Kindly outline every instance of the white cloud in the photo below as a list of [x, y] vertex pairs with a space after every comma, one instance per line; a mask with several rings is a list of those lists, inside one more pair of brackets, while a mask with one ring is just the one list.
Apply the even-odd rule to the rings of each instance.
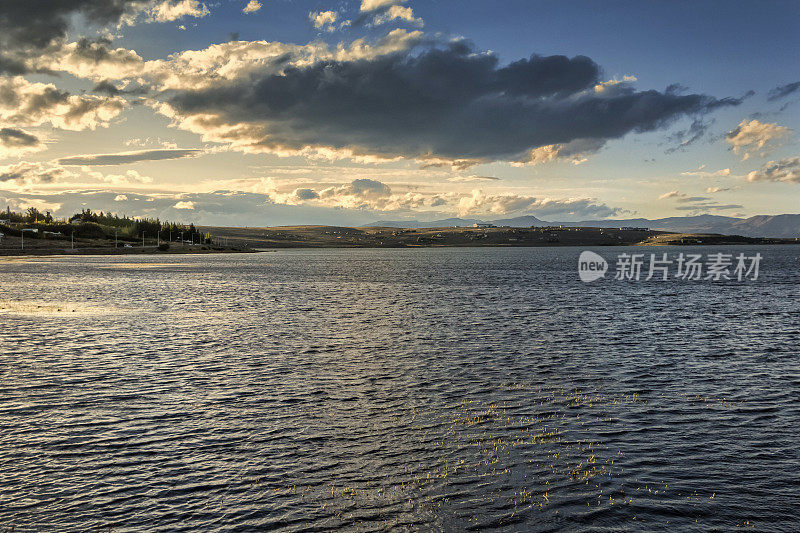
[[613, 89], [622, 89], [639, 80], [633, 75], [625, 75], [621, 80], [616, 78], [599, 83], [594, 86], [594, 91], [597, 93], [607, 93]]
[[27, 188], [38, 185], [65, 181], [76, 175], [71, 171], [53, 163], [29, 162], [21, 162], [14, 164], [0, 167], [0, 182], [4, 187]]
[[574, 165], [578, 165], [587, 161], [588, 157], [598, 152], [605, 144], [605, 140], [591, 139], [577, 139], [568, 143], [555, 144], [547, 145], [535, 148], [529, 151], [526, 158], [512, 163], [513, 166], [537, 165], [552, 161], [558, 161], [562, 160], [569, 161]]
[[659, 200], [662, 200], [672, 198], [678, 198], [685, 197], [686, 195], [682, 193], [681, 194], [678, 190], [674, 190], [663, 194], [658, 197]]
[[744, 120], [733, 130], [726, 135], [726, 141], [731, 144], [734, 153], [742, 154], [742, 160], [747, 160], [754, 154], [763, 157], [779, 145], [779, 141], [789, 136], [792, 130], [774, 123], [764, 123], [754, 119], [749, 121]]
[[495, 177], [490, 176], [472, 175], [467, 176], [456, 176], [448, 178], [447, 177], [447, 181], [457, 183], [479, 182], [484, 181], [496, 181], [502, 179]]
[[26, 64], [30, 70], [49, 70], [67, 72], [77, 77], [98, 81], [110, 79], [134, 78], [143, 74], [144, 70], [144, 60], [136, 51], [123, 48], [110, 48], [109, 42], [101, 40], [95, 41], [83, 39], [76, 42], [54, 44], [43, 53], [27, 59]]
[[391, 6], [395, 6], [404, 2], [406, 0], [362, 0], [360, 7], [360, 12], [371, 12], [388, 8]]
[[464, 196], [459, 199], [457, 207], [459, 216], [476, 215], [504, 215], [516, 213], [533, 213], [537, 216], [552, 217], [562, 217], [566, 219], [593, 218], [595, 217], [604, 218], [617, 214], [620, 210], [596, 202], [588, 198], [569, 198], [565, 199], [543, 198], [514, 194], [487, 194], [480, 190], [474, 190], [470, 196]]
[[262, 4], [256, 0], [250, 0], [244, 8], [243, 7], [243, 12], [248, 14], [250, 13], [254, 13], [258, 11], [262, 8]]
[[731, 171], [730, 168], [726, 168], [715, 171], [707, 171], [703, 169], [707, 168], [705, 164], [694, 170], [682, 172], [681, 175], [688, 176], [692, 176], [708, 178], [717, 177], [726, 177], [731, 175]]
[[51, 84], [29, 82], [20, 76], [10, 78], [0, 78], [0, 120], [16, 125], [25, 126], [36, 126], [48, 123], [57, 128], [76, 131], [108, 126], [111, 120], [117, 117], [127, 105], [124, 99], [116, 97], [104, 97], [92, 95], [72, 95], [59, 90]]
[[398, 5], [392, 5], [389, 9], [382, 13], [378, 14], [373, 17], [372, 24], [376, 26], [381, 25], [396, 20], [404, 21], [421, 27], [424, 23], [422, 19], [414, 16], [412, 8]]
[[114, 201], [117, 202], [127, 201], [128, 200], [128, 196], [126, 195], [117, 195], [116, 197], [115, 195]]
[[[394, 29], [383, 38], [371, 43], [362, 37], [346, 45], [342, 44], [332, 47], [321, 41], [300, 45], [288, 43], [263, 41], [233, 41], [212, 45], [202, 50], [189, 50], [178, 53], [165, 60], [145, 61], [138, 69], [139, 74], [153, 81], [159, 90], [199, 90], [216, 86], [221, 82], [239, 80], [255, 75], [273, 74], [280, 75], [289, 67], [304, 68], [323, 61], [339, 61], [368, 60], [399, 51], [408, 50], [423, 40], [423, 32]], [[202, 120], [210, 126], [214, 123], [214, 117], [210, 116]], [[155, 104], [159, 111], [166, 109]]]
[[105, 174], [87, 167], [65, 167], [54, 160], [46, 162], [22, 162], [0, 167], [0, 183], [4, 188], [8, 187], [29, 190], [45, 187], [49, 189], [63, 188], [68, 183], [70, 187], [95, 183], [130, 186], [151, 184], [154, 180], [148, 176], [144, 176], [132, 169], [120, 174]]
[[89, 170], [88, 168], [84, 167], [88, 175], [96, 178], [103, 182], [115, 185], [147, 184], [154, 182], [151, 177], [142, 175], [138, 172], [131, 169], [122, 174], [113, 174], [105, 175], [99, 172]]
[[313, 12], [309, 13], [309, 18], [315, 28], [322, 29], [327, 26], [331, 30], [333, 29], [339, 14], [334, 11], [323, 11], [321, 12]]
[[199, 18], [204, 17], [210, 13], [206, 5], [196, 0], [166, 0], [154, 6], [150, 11], [150, 15], [155, 22], [164, 22], [173, 21], [188, 16]]
[[173, 205], [173, 208], [177, 209], [186, 210], [194, 210], [195, 208], [195, 202], [191, 201], [180, 201]]

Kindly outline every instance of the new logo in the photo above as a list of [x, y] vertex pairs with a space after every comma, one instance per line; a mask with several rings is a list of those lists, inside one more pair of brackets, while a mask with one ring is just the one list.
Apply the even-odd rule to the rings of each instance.
[[584, 251], [579, 255], [578, 267], [578, 271], [581, 281], [588, 283], [604, 277], [608, 269], [608, 264], [604, 258], [598, 254], [591, 251]]

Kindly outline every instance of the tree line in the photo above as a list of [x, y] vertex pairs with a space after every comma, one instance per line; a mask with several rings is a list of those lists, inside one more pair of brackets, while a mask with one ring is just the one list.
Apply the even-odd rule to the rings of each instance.
[[111, 238], [116, 237], [125, 240], [132, 240], [144, 238], [159, 238], [163, 240], [176, 240], [180, 238], [202, 243], [211, 241], [211, 235], [198, 230], [193, 223], [188, 224], [164, 222], [157, 218], [145, 218], [122, 216], [101, 211], [97, 212], [88, 209], [84, 209], [67, 218], [56, 219], [50, 211], [42, 212], [34, 207], [30, 207], [24, 212], [14, 212], [8, 206], [5, 211], [0, 212], [0, 224], [23, 224], [47, 231], [61, 233], [67, 236], [71, 234], [77, 237], [96, 238]]

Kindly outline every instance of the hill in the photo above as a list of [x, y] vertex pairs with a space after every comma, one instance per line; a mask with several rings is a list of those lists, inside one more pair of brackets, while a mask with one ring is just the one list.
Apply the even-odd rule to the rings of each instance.
[[369, 227], [418, 228], [433, 227], [470, 227], [477, 223], [491, 223], [498, 226], [505, 226], [521, 228], [553, 226], [610, 228], [633, 227], [643, 227], [661, 231], [680, 233], [696, 233], [734, 235], [749, 237], [800, 238], [800, 214], [760, 215], [747, 218], [740, 218], [706, 214], [696, 216], [653, 219], [638, 218], [628, 219], [585, 220], [576, 222], [546, 221], [530, 215], [503, 219], [486, 220], [453, 218], [429, 221], [408, 220], [404, 221], [380, 221], [365, 225]]

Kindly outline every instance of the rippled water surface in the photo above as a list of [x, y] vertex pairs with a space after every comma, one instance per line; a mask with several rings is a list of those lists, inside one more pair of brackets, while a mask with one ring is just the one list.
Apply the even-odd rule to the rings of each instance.
[[[624, 282], [604, 279], [587, 286], [576, 279], [578, 248], [366, 250], [297, 250], [248, 255], [50, 258], [0, 263], [0, 531], [158, 531], [347, 530], [666, 531], [751, 529], [761, 531], [791, 531], [800, 529], [800, 247], [731, 248], [764, 255], [760, 280], [744, 282]], [[600, 249], [607, 258], [624, 250]]]

